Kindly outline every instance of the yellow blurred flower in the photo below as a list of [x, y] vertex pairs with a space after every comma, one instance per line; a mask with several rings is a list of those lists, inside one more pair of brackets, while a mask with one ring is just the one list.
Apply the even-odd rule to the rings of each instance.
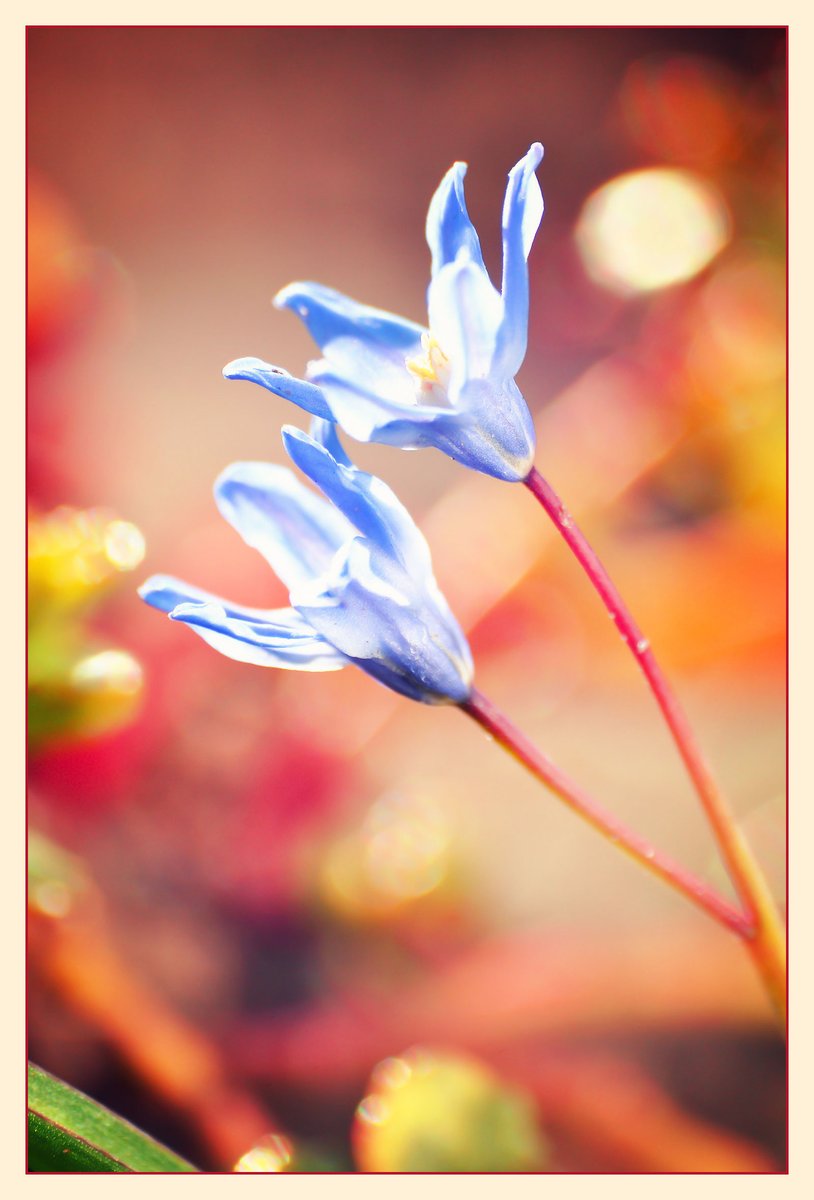
[[368, 1173], [407, 1172], [534, 1172], [546, 1170], [548, 1152], [531, 1098], [520, 1090], [506, 1085], [482, 1063], [463, 1054], [414, 1048], [399, 1056], [383, 1060], [373, 1071], [366, 1096], [358, 1106], [353, 1129], [354, 1154], [359, 1170]]
[[134, 524], [119, 519], [104, 509], [79, 510], [64, 505], [47, 514], [32, 516], [29, 521], [28, 539], [29, 607], [47, 603], [63, 608], [76, 606], [91, 599], [120, 572], [131, 570], [140, 564], [146, 551], [143, 536]]
[[131, 570], [140, 563], [145, 553], [144, 539], [136, 526], [103, 509], [80, 510], [63, 506], [47, 514], [30, 516], [28, 541], [29, 591], [28, 687], [29, 691], [29, 733], [32, 746], [58, 736], [89, 736], [124, 724], [134, 713], [142, 688], [142, 671], [137, 659], [122, 649], [98, 645], [85, 623], [88, 608], [102, 597], [120, 573]]

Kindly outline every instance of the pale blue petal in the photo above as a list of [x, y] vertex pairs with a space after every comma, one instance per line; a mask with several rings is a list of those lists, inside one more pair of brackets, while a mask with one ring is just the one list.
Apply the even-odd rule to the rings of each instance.
[[429, 207], [426, 224], [426, 236], [432, 255], [432, 273], [433, 277], [445, 265], [454, 261], [462, 247], [467, 250], [471, 259], [485, 270], [478, 235], [472, 224], [467, 211], [464, 194], [464, 178], [467, 168], [466, 163], [456, 162], [447, 172], [433, 196]]
[[406, 509], [382, 480], [334, 457], [327, 446], [295, 427], [285, 426], [282, 434], [287, 453], [300, 470], [318, 486], [327, 498], [353, 525], [358, 531], [398, 562], [419, 581], [431, 571], [429, 550], [425, 540]]
[[315, 283], [297, 282], [287, 286], [275, 298], [275, 306], [291, 309], [303, 320], [311, 335], [324, 353], [329, 354], [333, 342], [347, 339], [361, 343], [376, 354], [400, 364], [420, 346], [422, 327], [412, 322], [382, 310], [363, 305], [331, 289]]
[[239, 661], [270, 667], [311, 671], [332, 671], [347, 666], [348, 659], [317, 633], [301, 615], [291, 608], [271, 611], [266, 614], [266, 620], [245, 620], [229, 615], [221, 605], [212, 603], [189, 603], [179, 605], [170, 614], [171, 618], [189, 626], [212, 647], [226, 656]]
[[455, 432], [456, 451], [446, 450], [459, 462], [499, 479], [511, 482], [520, 482], [526, 478], [533, 465], [536, 441], [533, 421], [527, 405], [514, 379], [469, 380], [458, 399], [462, 418]]
[[366, 541], [354, 541], [348, 546], [345, 558], [319, 595], [292, 600], [308, 622], [335, 646], [372, 676], [403, 695], [425, 703], [462, 703], [471, 693], [473, 666], [468, 644], [432, 578], [423, 581], [421, 588], [413, 587], [409, 575], [402, 572], [400, 591], [385, 552]]
[[220, 512], [240, 534], [246, 543], [259, 551], [290, 590], [325, 571], [337, 549], [353, 534], [353, 527], [339, 512], [298, 481], [291, 471], [274, 463], [234, 463], [222, 473], [215, 485], [215, 497]]
[[498, 336], [495, 369], [508, 379], [519, 370], [526, 353], [529, 300], [529, 289], [527, 259], [533, 239], [541, 221], [544, 207], [542, 194], [535, 172], [543, 157], [543, 147], [535, 142], [524, 157], [510, 172], [503, 210], [503, 268], [502, 291], [504, 310], [503, 322]]
[[507, 191], [504, 199], [503, 222], [504, 239], [513, 242], [516, 234], [520, 236], [518, 247], [527, 260], [544, 212], [544, 199], [535, 173], [544, 156], [544, 148], [539, 142], [532, 144], [528, 152], [510, 171]]
[[391, 445], [408, 450], [433, 447], [462, 465], [500, 479], [515, 482], [525, 478], [533, 463], [534, 447], [534, 429], [528, 409], [513, 381], [468, 380], [461, 386], [456, 398], [457, 410], [422, 405], [409, 407], [393, 405], [359, 391], [352, 381], [326, 373], [319, 378], [337, 421], [346, 432], [359, 441]]
[[[423, 327], [386, 312], [362, 305], [332, 290], [313, 283], [294, 283], [283, 289], [275, 299], [277, 306], [291, 309], [301, 317], [333, 369], [350, 378], [363, 390], [393, 403], [410, 404], [414, 397], [414, 380], [406, 369], [406, 359], [420, 353]], [[313, 384], [320, 384], [312, 364], [307, 372]], [[315, 414], [330, 418], [330, 413]]]
[[319, 388], [313, 384], [293, 377], [283, 369], [253, 357], [244, 357], [232, 361], [223, 368], [224, 377], [231, 380], [244, 380], [259, 384], [276, 395], [294, 403], [306, 411], [318, 417], [330, 420], [332, 415]]
[[[374, 442], [412, 449], [435, 445], [439, 431], [455, 419], [451, 409], [419, 404], [411, 390], [411, 401], [396, 401], [364, 388], [354, 373], [345, 374], [323, 360], [310, 365], [309, 374], [319, 385], [330, 407], [336, 422], [353, 438], [362, 442]], [[404, 374], [409, 381], [411, 377], [405, 367]]]
[[415, 354], [395, 359], [381, 355], [377, 350], [356, 340], [345, 338], [337, 338], [328, 347], [324, 358], [310, 361], [307, 366], [307, 376], [312, 383], [318, 385], [330, 409], [332, 400], [323, 387], [323, 376], [326, 372], [330, 375], [335, 374], [351, 381], [356, 388], [373, 396], [387, 404], [412, 407], [416, 404], [416, 379], [407, 368], [407, 358], [419, 356], [421, 351], [420, 343], [414, 348]]
[[456, 392], [471, 378], [485, 378], [491, 371], [497, 333], [503, 318], [503, 307], [500, 297], [491, 284], [484, 270], [475, 263], [464, 248], [454, 262], [443, 267], [431, 282], [428, 295], [430, 324], [433, 334], [450, 362], [452, 377], [449, 398], [453, 408], [457, 406]]
[[139, 587], [138, 594], [151, 606], [166, 613], [171, 613], [173, 609], [182, 604], [191, 603], [207, 603], [219, 605], [229, 616], [244, 620], [265, 620], [271, 615], [268, 610], [235, 605], [216, 595], [170, 576], [156, 574]]
[[322, 420], [315, 417], [310, 421], [309, 432], [311, 437], [326, 448], [336, 462], [348, 467], [353, 465], [349, 457], [345, 451], [339, 438], [336, 424], [331, 420]]

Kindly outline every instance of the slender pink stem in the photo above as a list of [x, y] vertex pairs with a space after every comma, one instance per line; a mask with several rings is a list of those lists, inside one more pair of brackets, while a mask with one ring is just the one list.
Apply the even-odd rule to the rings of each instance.
[[[723, 810], [720, 794], [686, 717], [679, 705], [645, 637], [598, 557], [558, 496], [534, 467], [524, 482], [549, 515], [561, 535], [585, 571], [646, 678], [670, 729], [682, 758], [704, 803], [713, 826], [719, 835], [726, 837], [732, 824], [732, 817]], [[743, 901], [748, 904], [750, 896], [741, 888], [737, 873], [733, 871], [733, 881]]]
[[657, 701], [698, 794], [717, 841], [726, 868], [749, 918], [753, 954], [767, 980], [773, 998], [780, 1009], [785, 1011], [785, 931], [765, 879], [728, 806], [714, 779], [688, 721], [656, 659], [649, 644], [603, 565], [557, 494], [536, 469], [532, 468], [524, 483], [544, 509], [586, 573], [643, 673]]
[[531, 743], [527, 737], [480, 692], [473, 690], [469, 700], [460, 707], [484, 728], [486, 732], [580, 816], [649, 871], [660, 878], [704, 910], [723, 925], [745, 938], [750, 934], [749, 921], [707, 885], [655, 848], [650, 842], [631, 831], [619, 820], [605, 811], [583, 790]]

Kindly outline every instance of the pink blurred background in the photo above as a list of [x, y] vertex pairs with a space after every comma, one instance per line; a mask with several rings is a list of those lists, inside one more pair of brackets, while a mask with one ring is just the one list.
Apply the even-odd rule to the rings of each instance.
[[[360, 976], [385, 989], [393, 967], [382, 927], [419, 941], [431, 961], [501, 936], [644, 937], [643, 972], [668, 957], [670, 937], [710, 937], [712, 959], [739, 953], [680, 899], [649, 880], [544, 794], [457, 713], [412, 706], [351, 671], [323, 677], [259, 671], [224, 660], [138, 602], [134, 586], [151, 571], [166, 571], [254, 606], [283, 602], [283, 589], [218, 516], [210, 495], [214, 476], [235, 458], [283, 459], [278, 427], [304, 415], [259, 389], [220, 378], [228, 359], [255, 354], [300, 375], [314, 348], [293, 315], [272, 309], [271, 296], [292, 279], [316, 279], [365, 302], [423, 321], [429, 257], [422, 233], [429, 196], [454, 159], [468, 161], [467, 200], [490, 270], [498, 275], [505, 173], [535, 139], [547, 148], [539, 173], [547, 210], [532, 253], [529, 351], [518, 381], [538, 421], [538, 466], [576, 512], [667, 668], [780, 899], [785, 891], [785, 31], [776, 28], [41, 28], [28, 33], [29, 287], [29, 480], [32, 509], [100, 506], [135, 524], [147, 540], [145, 562], [109, 592], [91, 627], [142, 662], [141, 708], [101, 738], [54, 737], [32, 757], [32, 820], [91, 866], [133, 968], [189, 1017], [217, 1030], [247, 1014], [353, 989]], [[388, 480], [428, 534], [440, 584], [471, 634], [480, 684], [553, 758], [644, 833], [726, 889], [707, 830], [650, 698], [589, 588], [523, 489], [465, 473], [440, 455], [350, 444], [355, 460]], [[577, 229], [602, 237], [586, 201], [629, 171], [675, 168], [723, 223], [721, 246], [674, 283], [610, 286], [597, 278]], [[119, 1097], [88, 1031], [41, 1017], [52, 1003], [35, 993], [32, 1031], [43, 1065]], [[301, 1102], [272, 1092], [272, 1104], [312, 1133]], [[741, 1114], [747, 1133], [777, 1150], [777, 1136]], [[345, 1082], [347, 1104], [371, 1064], [362, 1057]]]

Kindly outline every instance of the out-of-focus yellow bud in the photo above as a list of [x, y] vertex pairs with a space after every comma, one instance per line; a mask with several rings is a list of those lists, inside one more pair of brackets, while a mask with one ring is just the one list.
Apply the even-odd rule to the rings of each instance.
[[29, 734], [33, 746], [51, 736], [86, 737], [116, 728], [127, 722], [136, 710], [142, 692], [143, 674], [140, 664], [129, 653], [115, 649], [106, 649], [65, 662], [56, 651], [44, 670], [39, 669], [45, 656], [41, 645], [31, 659], [37, 669], [29, 673]]
[[134, 711], [142, 689], [143, 675], [140, 664], [126, 651], [108, 649], [87, 656], [79, 660], [72, 669], [70, 677], [71, 687], [80, 704], [82, 730], [87, 734], [123, 724]]
[[86, 609], [120, 573], [137, 567], [145, 553], [144, 539], [136, 526], [102, 509], [78, 510], [63, 506], [43, 515], [32, 515], [29, 520], [29, 619], [28, 656], [29, 734], [32, 746], [57, 737], [87, 737], [123, 725], [133, 714], [142, 690], [142, 672], [139, 663], [123, 650], [94, 646], [84, 624]]
[[373, 1071], [365, 1097], [357, 1108], [352, 1137], [357, 1168], [366, 1173], [409, 1172], [534, 1172], [546, 1170], [548, 1152], [531, 1098], [516, 1088], [504, 1084], [490, 1069], [470, 1056], [415, 1047], [399, 1057], [385, 1059]]

